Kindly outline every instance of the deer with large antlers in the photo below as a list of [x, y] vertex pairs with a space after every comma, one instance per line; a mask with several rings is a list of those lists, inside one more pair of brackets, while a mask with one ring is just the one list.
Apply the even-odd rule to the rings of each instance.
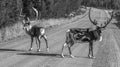
[[95, 20], [93, 21], [90, 16], [90, 15], [91, 7], [89, 10], [89, 17], [90, 21], [95, 27], [95, 29], [89, 28], [71, 28], [67, 30], [66, 35], [66, 39], [64, 44], [62, 48], [62, 51], [61, 56], [64, 57], [63, 51], [66, 45], [68, 47], [69, 53], [72, 58], [75, 56], [72, 55], [71, 48], [75, 43], [82, 43], [80, 42], [85, 43], [89, 43], [89, 49], [88, 58], [95, 58], [93, 55], [93, 42], [96, 41], [102, 41], [102, 37], [101, 34], [102, 32], [111, 21], [113, 16], [113, 11], [111, 17], [112, 18], [109, 18], [104, 24], [106, 25], [102, 26], [103, 25], [99, 26], [98, 27], [98, 22]]
[[[32, 49], [33, 43], [33, 41], [35, 37], [37, 47], [39, 48], [37, 50], [38, 52], [41, 51], [40, 48], [40, 43], [41, 43], [40, 39], [43, 38], [45, 40], [46, 44], [47, 51], [49, 51], [48, 45], [47, 38], [45, 34], [45, 28], [44, 27], [40, 27], [36, 25], [31, 26], [33, 25], [31, 25], [29, 17], [24, 16], [26, 15], [21, 15], [21, 14], [20, 12], [20, 16], [22, 19], [23, 28], [27, 34], [31, 37], [31, 45], [29, 50], [30, 52], [33, 48]], [[32, 7], [32, 9], [36, 12], [36, 16], [38, 19], [38, 12], [36, 8]], [[37, 44], [38, 41], [39, 44]], [[21, 12], [22, 12], [22, 11], [21, 10]]]

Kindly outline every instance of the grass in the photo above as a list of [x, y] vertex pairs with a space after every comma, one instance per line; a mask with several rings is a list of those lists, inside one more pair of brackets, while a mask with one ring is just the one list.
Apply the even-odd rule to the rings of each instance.
[[[8, 27], [7, 27], [0, 29], [0, 42], [2, 42], [14, 39], [18, 37], [21, 37], [27, 34], [25, 32], [23, 29], [22, 23], [20, 22], [17, 23], [12, 26]], [[72, 21], [74, 21], [76, 19], [80, 18], [80, 15], [76, 16], [72, 18], [69, 19], [67, 18], [52, 19], [49, 19], [45, 20], [47, 19], [37, 20], [31, 21], [31, 23], [32, 25], [36, 25], [41, 26], [46, 28], [51, 27], [57, 26], [62, 24], [69, 23]], [[82, 15], [81, 14], [81, 16], [82, 16]]]
[[[25, 32], [23, 29], [22, 23], [18, 22], [20, 23], [16, 23], [15, 25], [3, 28], [0, 30], [0, 42], [2, 42], [10, 40], [15, 38], [20, 37], [27, 34]], [[41, 26], [46, 28], [49, 27], [53, 27], [54, 26], [63, 24], [68, 22], [70, 20], [68, 19], [62, 18], [60, 19], [47, 19], [49, 20], [42, 19], [44, 20], [31, 21], [32, 25], [36, 25]]]

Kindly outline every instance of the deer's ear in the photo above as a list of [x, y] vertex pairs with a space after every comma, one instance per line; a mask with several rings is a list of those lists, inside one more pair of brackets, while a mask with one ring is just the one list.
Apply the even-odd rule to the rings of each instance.
[[22, 20], [22, 24], [25, 24], [25, 20]]
[[27, 21], [30, 22], [30, 18], [28, 17], [27, 16]]

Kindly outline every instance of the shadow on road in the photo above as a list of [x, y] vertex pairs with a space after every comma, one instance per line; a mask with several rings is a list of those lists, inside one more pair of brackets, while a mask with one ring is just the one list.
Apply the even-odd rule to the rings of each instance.
[[58, 54], [46, 53], [35, 52], [35, 53], [30, 52], [27, 52], [23, 53], [19, 53], [16, 55], [23, 55], [36, 56], [48, 56], [53, 57], [62, 58], [60, 54]]
[[49, 56], [53, 57], [62, 58], [61, 55], [62, 54], [58, 54], [46, 53], [33, 51], [23, 50], [16, 49], [12, 49], [0, 48], [0, 52], [16, 52], [14, 53], [18, 52], [17, 55], [23, 55], [36, 56]]
[[0, 48], [0, 52], [7, 51], [17, 51], [24, 52], [26, 50], [24, 50], [12, 49]]
[[[50, 57], [63, 58], [61, 55], [62, 54], [56, 54], [58, 53], [54, 54], [56, 53], [46, 53], [33, 51], [24, 50], [14, 49], [7, 49], [3, 48], [1, 49], [0, 47], [0, 52], [16, 52], [14, 53], [18, 52], [17, 55], [22, 55], [35, 56], [43, 56]], [[83, 58], [90, 59], [87, 57], [79, 56], [75, 56], [75, 58]], [[72, 58], [68, 55], [65, 55], [65, 58]]]
[[[60, 58], [64, 58], [60, 55], [62, 54], [58, 54], [46, 53], [38, 53], [40, 52], [36, 53], [32, 53], [28, 52], [30, 53], [18, 53], [18, 55], [23, 55], [36, 56], [42, 56], [53, 57]], [[77, 58], [83, 58], [86, 59], [84, 58], [89, 59], [88, 57], [76, 56], [74, 57]], [[65, 55], [64, 59], [65, 58], [72, 58], [68, 55]]]

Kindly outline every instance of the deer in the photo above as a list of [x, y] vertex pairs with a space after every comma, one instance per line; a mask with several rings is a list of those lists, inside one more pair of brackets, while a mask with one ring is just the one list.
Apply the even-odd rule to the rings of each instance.
[[104, 22], [104, 27], [102, 23], [99, 27], [98, 22], [98, 21], [94, 19], [94, 22], [91, 18], [90, 13], [92, 8], [90, 8], [88, 14], [90, 22], [94, 25], [95, 28], [71, 28], [66, 31], [66, 37], [64, 45], [63, 44], [62, 49], [61, 56], [64, 58], [65, 57], [63, 53], [63, 52], [66, 46], [68, 48], [69, 54], [70, 57], [74, 58], [76, 57], [72, 55], [71, 48], [75, 43], [88, 43], [89, 45], [89, 49], [88, 58], [92, 59], [95, 58], [93, 54], [93, 43], [97, 41], [102, 41], [102, 35], [101, 35], [103, 31], [111, 21], [113, 17], [113, 10], [111, 13], [112, 13], [110, 16], [111, 17], [106, 19], [108, 20]]
[[[25, 30], [26, 34], [30, 36], [31, 38], [31, 44], [29, 50], [30, 51], [34, 48], [32, 47], [33, 45], [33, 40], [35, 39], [36, 40], [36, 44], [38, 48], [37, 47], [37, 52], [41, 51], [40, 46], [41, 42], [41, 38], [43, 38], [44, 39], [46, 44], [46, 49], [48, 53], [49, 51], [48, 44], [47, 37], [45, 33], [45, 28], [44, 27], [40, 27], [36, 25], [31, 25], [31, 23], [29, 17], [26, 16], [21, 14], [20, 12], [20, 16], [22, 19], [23, 30]], [[36, 20], [38, 17], [38, 12], [36, 8], [32, 7], [32, 8], [36, 13]], [[37, 44], [38, 41], [39, 44]], [[22, 13], [22, 10], [21, 11]]]

